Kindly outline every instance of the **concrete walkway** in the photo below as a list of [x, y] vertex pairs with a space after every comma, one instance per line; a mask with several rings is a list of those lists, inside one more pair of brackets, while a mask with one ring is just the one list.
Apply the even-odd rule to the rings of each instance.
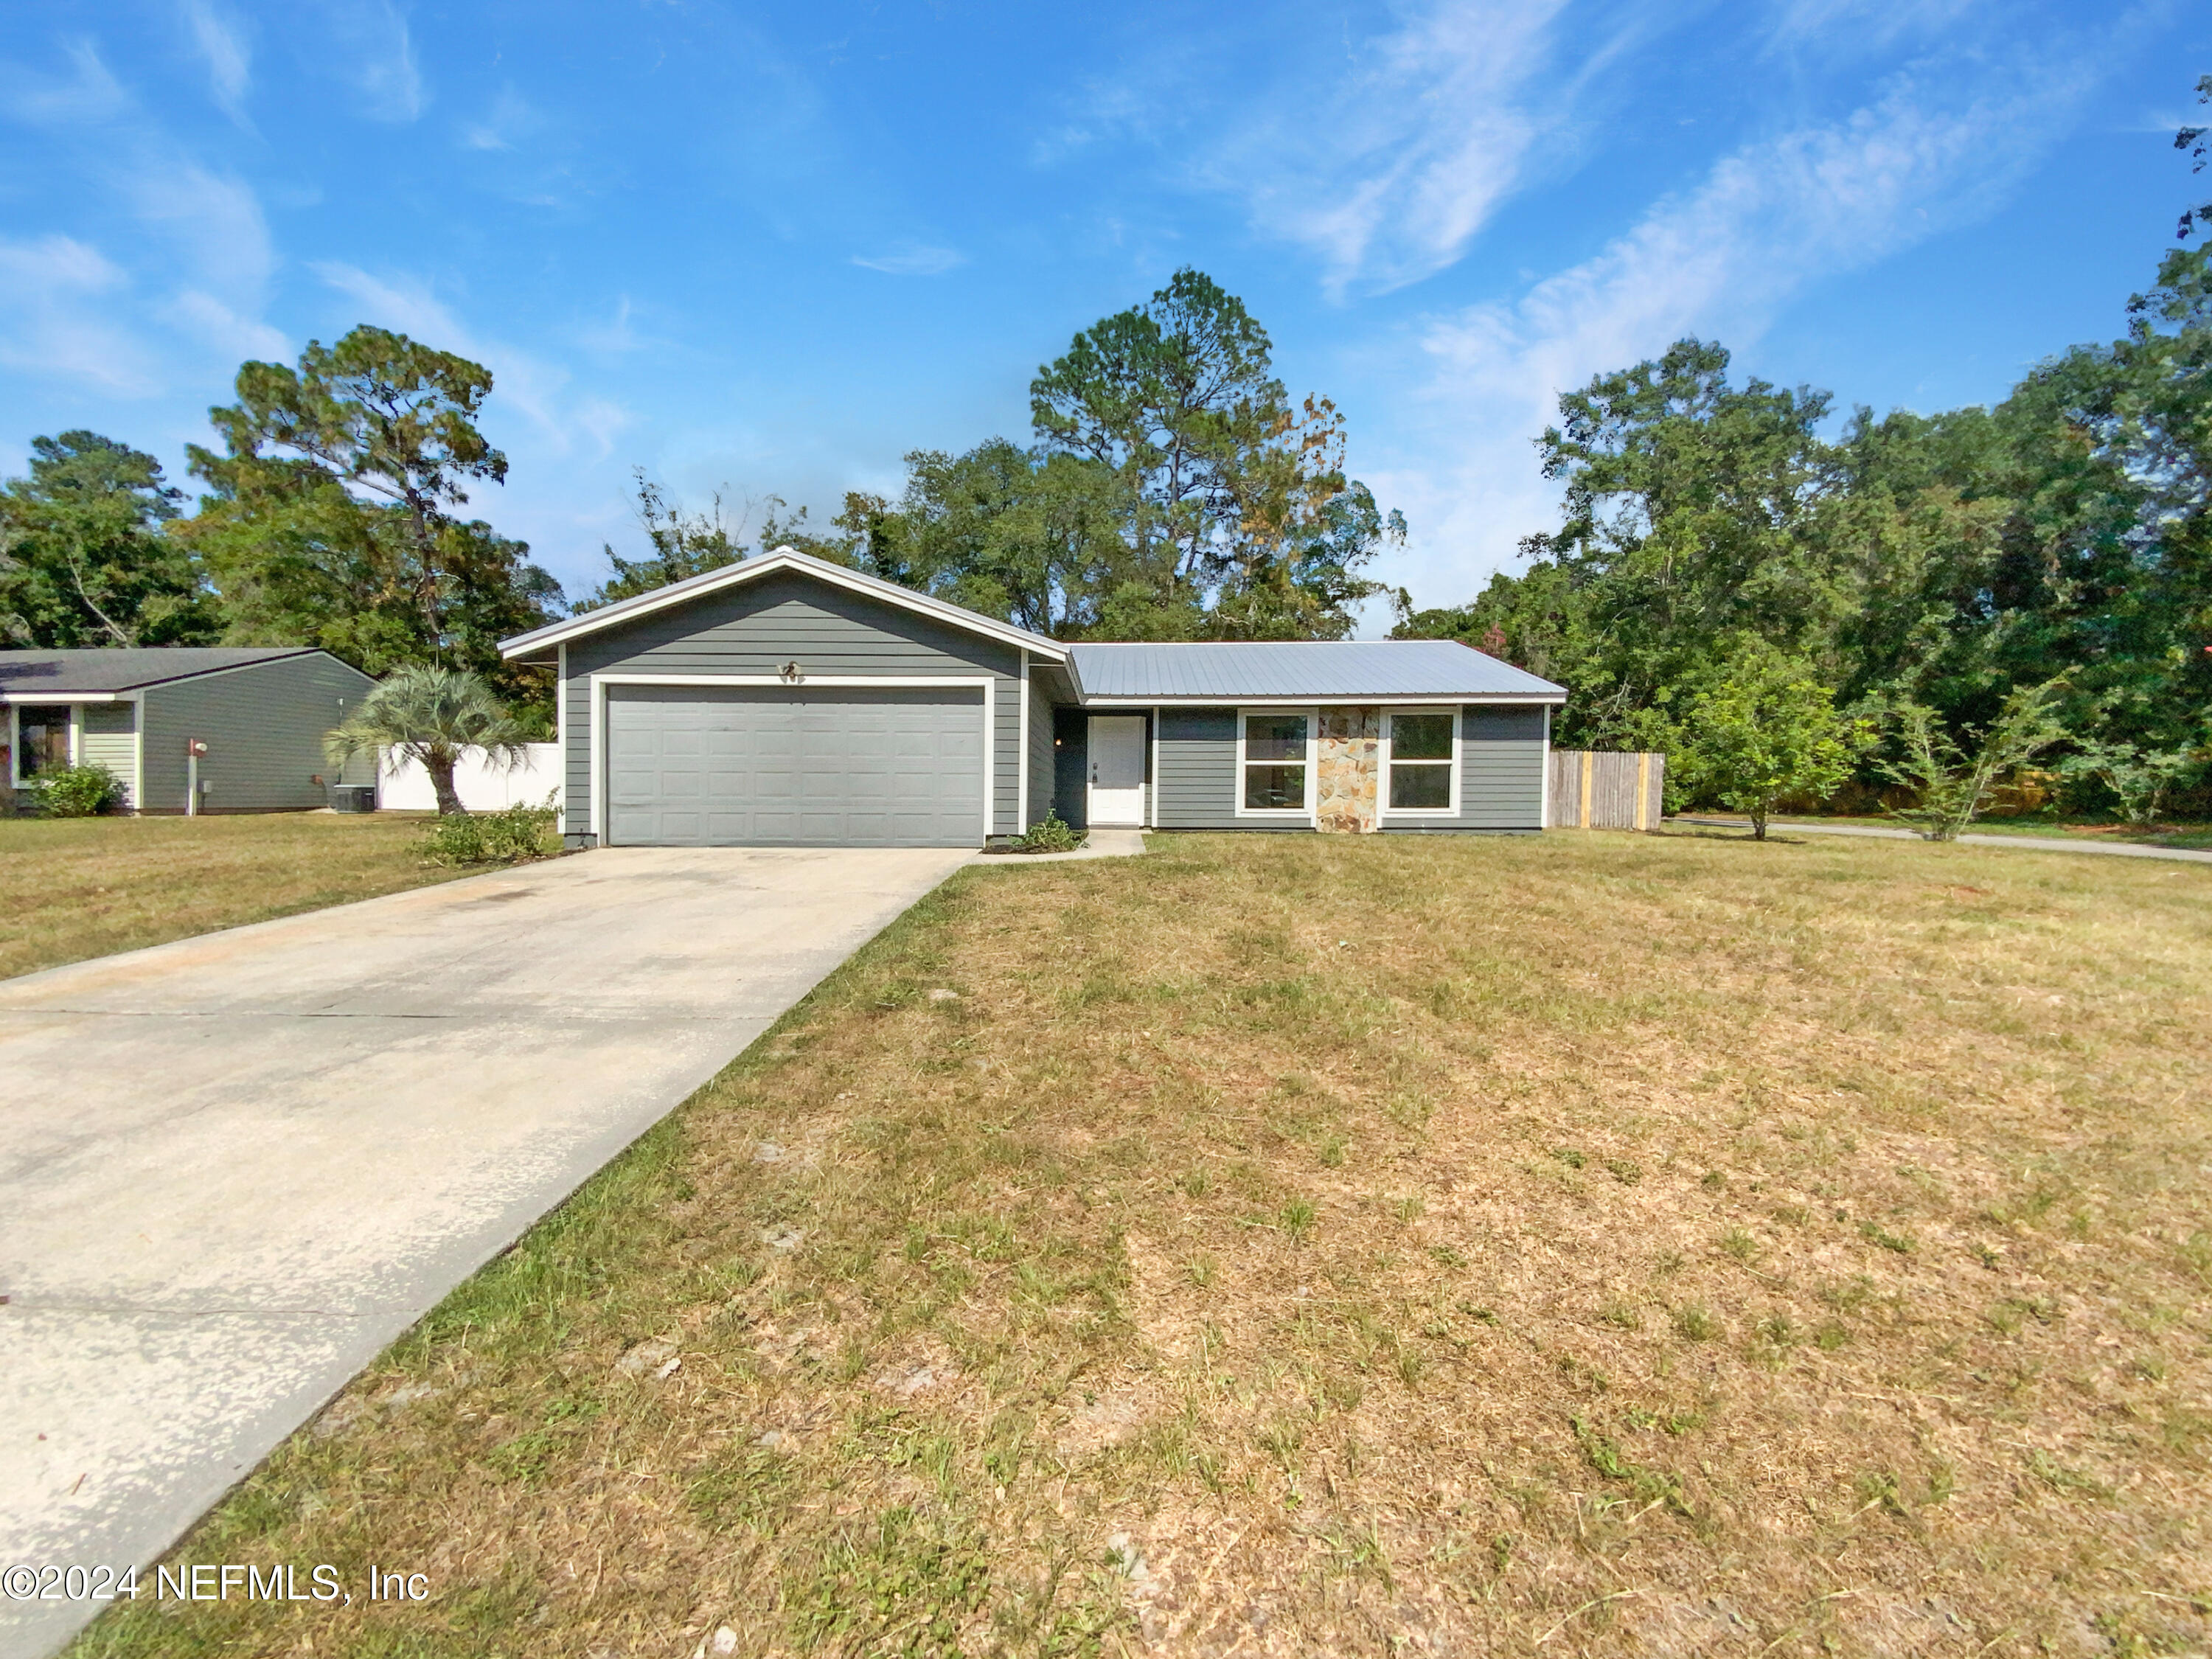
[[[608, 849], [0, 981], [0, 1565], [144, 1566], [393, 1339], [732, 1058], [845, 957], [962, 864], [966, 852]], [[99, 1610], [97, 1603], [0, 1600], [0, 1656], [48, 1654]]]
[[988, 866], [1016, 867], [1039, 864], [1144, 855], [1146, 831], [1134, 829], [1100, 829], [1089, 831], [1083, 847], [1063, 853], [1020, 854], [975, 854], [969, 862]]
[[[2212, 863], [2212, 851], [2120, 842], [2087, 842], [2075, 839], [1966, 833], [1955, 837], [1959, 844], [2000, 848]], [[1925, 840], [1914, 830], [1874, 826], [1836, 824], [1797, 821], [1769, 820], [1769, 830], [1905, 840]], [[1747, 819], [1684, 816], [1674, 822], [1749, 830]]]

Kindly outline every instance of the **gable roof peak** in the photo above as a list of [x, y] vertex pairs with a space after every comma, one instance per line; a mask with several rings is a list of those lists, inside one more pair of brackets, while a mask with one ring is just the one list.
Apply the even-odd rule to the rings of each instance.
[[507, 659], [545, 654], [568, 641], [783, 571], [793, 571], [980, 635], [1029, 650], [1048, 662], [1065, 663], [1068, 648], [1055, 640], [952, 603], [784, 545], [501, 641], [501, 653]]

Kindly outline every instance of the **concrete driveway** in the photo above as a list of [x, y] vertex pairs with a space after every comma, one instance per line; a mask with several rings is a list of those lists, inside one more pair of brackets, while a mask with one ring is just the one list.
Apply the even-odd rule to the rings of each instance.
[[[605, 850], [0, 981], [0, 1567], [145, 1565], [402, 1331], [732, 1057], [851, 952], [963, 862], [961, 851]], [[95, 1604], [0, 1599], [0, 1655], [48, 1653], [100, 1609]]]

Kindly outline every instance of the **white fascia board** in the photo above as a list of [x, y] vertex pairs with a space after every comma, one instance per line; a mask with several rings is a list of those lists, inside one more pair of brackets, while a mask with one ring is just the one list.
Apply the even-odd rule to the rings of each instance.
[[784, 571], [794, 571], [998, 642], [1028, 650], [1056, 665], [1069, 661], [1067, 647], [1042, 636], [925, 594], [786, 549], [779, 549], [501, 642], [501, 657], [510, 660], [715, 592]]
[[1170, 696], [1092, 696], [1082, 705], [1091, 708], [1301, 708], [1348, 707], [1435, 708], [1443, 705], [1559, 706], [1565, 697], [1554, 694], [1433, 693], [1425, 695], [1312, 696], [1243, 696], [1225, 694]]

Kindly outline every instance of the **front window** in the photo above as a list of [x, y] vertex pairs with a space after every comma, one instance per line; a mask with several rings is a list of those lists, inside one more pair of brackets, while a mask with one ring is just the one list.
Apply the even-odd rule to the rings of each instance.
[[23, 706], [18, 711], [17, 775], [27, 779], [43, 772], [69, 766], [70, 708], [64, 706]]
[[1396, 811], [1449, 811], [1453, 796], [1455, 717], [1449, 712], [1392, 714], [1389, 720], [1388, 803]]
[[1304, 714], [1249, 714], [1243, 717], [1243, 803], [1245, 810], [1256, 811], [1302, 811], [1306, 809], [1310, 718]]

